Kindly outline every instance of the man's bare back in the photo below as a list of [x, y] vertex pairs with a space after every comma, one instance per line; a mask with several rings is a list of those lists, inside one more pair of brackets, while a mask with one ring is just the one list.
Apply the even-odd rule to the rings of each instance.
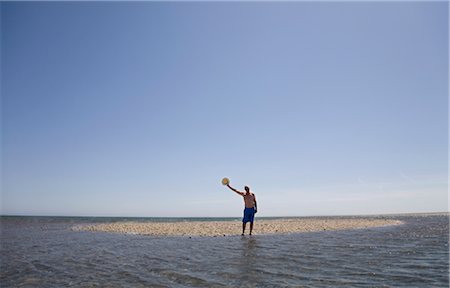
[[245, 207], [248, 208], [254, 208], [255, 206], [256, 201], [256, 197], [255, 197], [254, 193], [249, 192], [242, 195], [244, 199]]

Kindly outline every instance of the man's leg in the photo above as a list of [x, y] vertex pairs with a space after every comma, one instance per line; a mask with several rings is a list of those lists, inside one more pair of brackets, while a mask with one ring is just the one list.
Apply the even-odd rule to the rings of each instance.
[[253, 211], [250, 215], [250, 220], [249, 218], [250, 224], [250, 231], [249, 235], [252, 235], [253, 226], [254, 218], [254, 208]]
[[242, 229], [242, 235], [244, 235], [245, 230], [246, 226], [246, 222], [243, 222]]

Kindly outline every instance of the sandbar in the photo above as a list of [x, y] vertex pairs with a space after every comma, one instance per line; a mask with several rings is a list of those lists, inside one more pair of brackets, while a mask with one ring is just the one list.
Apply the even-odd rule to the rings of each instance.
[[[138, 221], [116, 222], [78, 225], [71, 228], [75, 231], [82, 231], [103, 232], [133, 234], [160, 236], [208, 236], [210, 237], [240, 235], [242, 231], [242, 222], [236, 220], [234, 221], [190, 221], [168, 222]], [[272, 234], [280, 234], [310, 232], [357, 229], [363, 229], [403, 224], [402, 221], [393, 219], [365, 218], [323, 218], [319, 217], [317, 218], [291, 218], [263, 220], [255, 220], [253, 232], [253, 235]], [[246, 234], [249, 232], [249, 222], [247, 225]]]

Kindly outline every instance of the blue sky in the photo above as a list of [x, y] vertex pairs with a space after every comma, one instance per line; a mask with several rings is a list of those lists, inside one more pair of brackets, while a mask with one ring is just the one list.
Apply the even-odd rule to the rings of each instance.
[[1, 2], [2, 177], [1, 214], [33, 215], [154, 216], [241, 216], [243, 201], [220, 184], [221, 177], [229, 177], [238, 190], [247, 184], [257, 194], [260, 216], [331, 215], [448, 211], [448, 81], [448, 2], [345, 2], [223, 3], [137, 2], [131, 3]]

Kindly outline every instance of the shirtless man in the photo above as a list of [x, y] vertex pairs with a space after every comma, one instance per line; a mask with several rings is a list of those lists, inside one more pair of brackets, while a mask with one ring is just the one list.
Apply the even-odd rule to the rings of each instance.
[[250, 192], [250, 188], [247, 186], [244, 187], [246, 192], [247, 193], [241, 192], [233, 188], [228, 184], [226, 186], [238, 194], [242, 196], [243, 196], [245, 205], [244, 214], [244, 216], [242, 220], [243, 224], [242, 229], [242, 235], [244, 235], [245, 230], [247, 221], [248, 222], [250, 222], [250, 231], [249, 235], [252, 235], [253, 226], [254, 218], [254, 214], [257, 213], [257, 205], [256, 198], [254, 193]]

